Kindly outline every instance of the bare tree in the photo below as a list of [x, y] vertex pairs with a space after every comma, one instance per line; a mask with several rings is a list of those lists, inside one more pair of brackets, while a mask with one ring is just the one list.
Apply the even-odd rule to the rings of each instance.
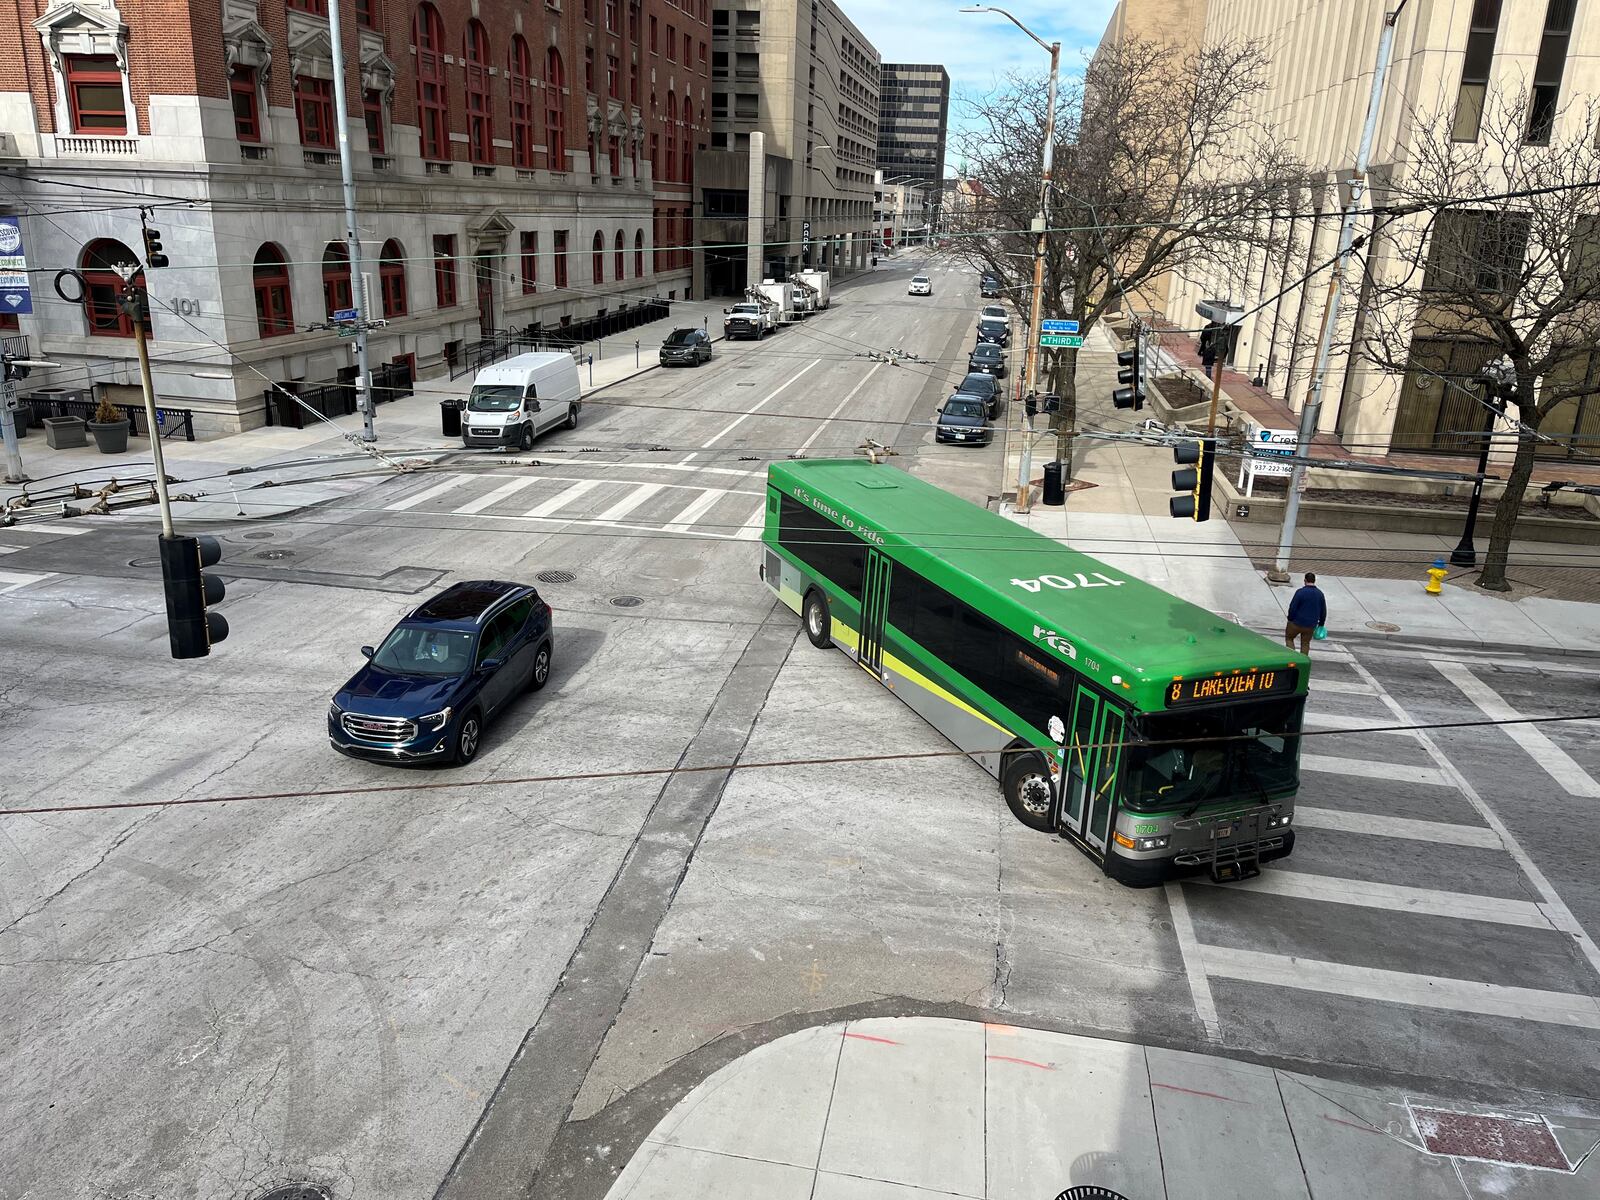
[[[1066, 85], [1058, 105], [1057, 150], [1049, 204], [1043, 316], [1076, 319], [1085, 335], [1128, 294], [1203, 262], [1214, 272], [1236, 254], [1241, 268], [1285, 186], [1304, 177], [1278, 136], [1253, 114], [1251, 101], [1265, 88], [1263, 49], [1255, 42], [1222, 42], [1186, 50], [1161, 42], [1130, 37], [1095, 54], [1080, 81]], [[974, 266], [994, 274], [1024, 306], [1031, 287], [1033, 240], [1028, 231], [1038, 206], [1039, 172], [1045, 125], [1045, 88], [1038, 78], [1011, 74], [994, 92], [962, 99], [967, 121], [958, 147], [985, 193], [970, 215], [975, 227], [957, 241], [957, 250]], [[1048, 353], [1041, 375], [1063, 402], [1056, 421], [1058, 457], [1071, 468], [1070, 444], [1077, 417], [1076, 349]]]
[[[1477, 586], [1504, 591], [1510, 543], [1539, 448], [1563, 443], [1540, 431], [1560, 409], [1571, 415], [1585, 396], [1600, 396], [1600, 145], [1596, 139], [1598, 110], [1532, 113], [1522, 95], [1493, 92], [1484, 101], [1477, 140], [1457, 140], [1459, 114], [1422, 115], [1403, 170], [1389, 189], [1389, 203], [1417, 206], [1420, 214], [1380, 229], [1385, 268], [1373, 270], [1361, 341], [1363, 355], [1386, 371], [1446, 375], [1440, 393], [1466, 394], [1478, 421], [1477, 403], [1490, 403], [1471, 373], [1481, 366], [1503, 361], [1516, 382], [1505, 411], [1517, 444], [1510, 473], [1492, 518], [1489, 543]], [[1436, 362], [1440, 345], [1450, 347], [1455, 379]], [[1467, 448], [1476, 444], [1447, 429], [1445, 441]]]

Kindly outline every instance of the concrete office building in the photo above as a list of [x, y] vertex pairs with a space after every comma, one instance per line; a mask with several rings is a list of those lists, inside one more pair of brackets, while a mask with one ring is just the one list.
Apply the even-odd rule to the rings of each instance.
[[[316, 325], [355, 301], [343, 230], [326, 0], [179, 0], [155, 7], [118, 0], [23, 0], [0, 16], [0, 208], [22, 216], [36, 305], [18, 321], [34, 352], [64, 364], [59, 371], [36, 370], [27, 387], [90, 388], [120, 404], [139, 400], [130, 319], [117, 309], [115, 264], [144, 259], [137, 204], [145, 198], [172, 265], [149, 272], [151, 353], [158, 404], [192, 411], [201, 435], [263, 424], [270, 384], [353, 379], [352, 342]], [[369, 315], [389, 321], [369, 339], [372, 367], [401, 362], [422, 378], [439, 373], [491, 330], [555, 329], [654, 296], [688, 298], [690, 210], [695, 152], [709, 137], [709, 0], [573, 0], [530, 5], [520, 0], [350, 0], [340, 9]], [[49, 280], [63, 266], [83, 272], [89, 292], [78, 304], [58, 299]]]
[[737, 295], [745, 288], [750, 137], [760, 131], [765, 142], [764, 275], [779, 279], [807, 264], [845, 275], [867, 266], [872, 244], [873, 175], [877, 151], [880, 72], [879, 54], [832, 0], [715, 0], [712, 16], [711, 113], [710, 148], [697, 158], [695, 287], [697, 295]]
[[903, 180], [924, 183], [924, 193], [931, 201], [930, 220], [937, 229], [946, 146], [950, 83], [948, 73], [938, 64], [883, 64], [880, 95], [877, 167], [885, 181]]
[[[1310, 185], [1285, 198], [1284, 213], [1266, 230], [1271, 244], [1292, 252], [1251, 255], [1245, 277], [1215, 269], [1172, 280], [1164, 314], [1179, 326], [1192, 327], [1204, 301], [1221, 299], [1249, 312], [1335, 253], [1341, 214], [1336, 174], [1352, 167], [1368, 101], [1382, 20], [1393, 0], [1211, 0], [1203, 6], [1205, 40], [1257, 38], [1270, 48], [1267, 89], [1257, 100], [1257, 115], [1287, 137], [1312, 170]], [[1600, 21], [1578, 0], [1461, 0], [1451, 3], [1411, 3], [1399, 22], [1371, 160], [1373, 178], [1402, 180], [1411, 144], [1419, 137], [1419, 118], [1438, 113], [1453, 124], [1454, 140], [1493, 152], [1477, 121], [1487, 91], [1528, 97], [1543, 126], [1524, 135], [1525, 145], [1584, 134], [1588, 108], [1600, 93]], [[1382, 371], [1350, 349], [1359, 329], [1366, 327], [1370, 290], [1358, 269], [1350, 280], [1323, 397], [1319, 429], [1362, 451], [1461, 453], [1463, 430], [1477, 430], [1483, 417], [1476, 400], [1438, 379], [1469, 380], [1488, 355], [1468, 329], [1400, 330], [1419, 369], [1403, 374]], [[1295, 288], [1242, 320], [1233, 362], [1298, 411], [1306, 401], [1326, 293], [1325, 273], [1310, 286]], [[1563, 403], [1540, 427], [1555, 438], [1538, 446], [1541, 457], [1593, 453], [1566, 435], [1600, 438], [1600, 393]], [[1430, 248], [1422, 262], [1400, 259], [1385, 240], [1366, 256], [1371, 280], [1387, 280], [1440, 268]], [[1499, 217], [1491, 205], [1481, 211], [1459, 210], [1441, 219], [1459, 240], [1469, 227], [1487, 231]], [[1600, 373], [1600, 355], [1574, 369]], [[1428, 216], [1407, 217], [1420, 232]]]

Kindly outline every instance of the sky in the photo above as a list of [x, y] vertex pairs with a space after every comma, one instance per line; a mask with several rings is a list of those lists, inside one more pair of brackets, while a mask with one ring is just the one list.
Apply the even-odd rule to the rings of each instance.
[[[960, 119], [957, 95], [987, 90], [1010, 69], [1046, 72], [1046, 52], [1002, 16], [992, 13], [962, 14], [963, 0], [838, 0], [844, 11], [873, 44], [884, 62], [941, 63], [950, 75], [952, 96], [950, 122], [952, 133]], [[1046, 42], [1061, 41], [1063, 74], [1072, 74], [1080, 66], [1083, 54], [1096, 46], [1116, 5], [1116, 0], [1009, 0], [1002, 5]], [[947, 154], [946, 173], [953, 173], [958, 165], [953, 149]]]

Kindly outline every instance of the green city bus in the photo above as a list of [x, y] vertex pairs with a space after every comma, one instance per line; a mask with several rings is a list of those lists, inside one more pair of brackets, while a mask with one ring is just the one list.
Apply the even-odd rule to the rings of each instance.
[[800, 617], [812, 643], [838, 647], [995, 777], [1013, 814], [1027, 826], [1068, 838], [1123, 883], [1151, 885], [1177, 870], [1209, 870], [1216, 879], [1244, 878], [1293, 848], [1292, 818], [1309, 660], [1277, 643], [893, 467], [854, 458], [781, 462], [769, 466], [761, 578]]

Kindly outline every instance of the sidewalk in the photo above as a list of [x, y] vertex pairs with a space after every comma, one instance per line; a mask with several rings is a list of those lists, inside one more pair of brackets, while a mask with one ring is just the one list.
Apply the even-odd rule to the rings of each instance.
[[[464, 396], [472, 384], [470, 373], [451, 381], [446, 375], [416, 382], [414, 395], [376, 406], [374, 424], [378, 440], [370, 446], [349, 439], [363, 428], [359, 413], [323, 420], [307, 414], [304, 429], [270, 426], [205, 441], [163, 440], [166, 474], [173, 480], [174, 515], [177, 520], [216, 520], [275, 516], [362, 490], [373, 475], [393, 473], [396, 463], [418, 466], [463, 449], [460, 438], [442, 435], [439, 401]], [[94, 494], [114, 483], [120, 495], [148, 495], [154, 474], [147, 439], [131, 439], [127, 454], [103, 455], [95, 447], [49, 450], [41, 430], [32, 430], [19, 444], [29, 485], [0, 484], [0, 505], [26, 491], [34, 496], [77, 484], [84, 495], [69, 502], [81, 511], [95, 504]], [[677, 302], [670, 317], [581, 348], [594, 359], [579, 366], [585, 396], [657, 367], [657, 349], [673, 327], [705, 324], [719, 342], [722, 300]], [[48, 519], [62, 515], [53, 502], [28, 511], [20, 519]]]
[[1544, 1112], [1508, 1111], [1382, 1087], [1360, 1086], [1213, 1056], [1017, 1027], [938, 1018], [903, 1017], [824, 1025], [776, 1039], [725, 1066], [693, 1089], [657, 1124], [610, 1189], [607, 1200], [1047, 1200], [1079, 1187], [1085, 1200], [1385, 1198], [1588, 1198], [1600, 1192], [1600, 1113], [1591, 1102], [1546, 1102]]
[[[1179, 522], [1167, 514], [1172, 460], [1169, 448], [1083, 437], [1076, 440], [1075, 480], [1092, 486], [1069, 493], [1064, 507], [1051, 508], [1038, 503], [1044, 461], [1055, 441], [1048, 434], [1036, 441], [1034, 503], [1026, 515], [1002, 503], [1005, 515], [1183, 597], [1271, 635], [1281, 635], [1292, 587], [1270, 585], [1257, 565], [1276, 550], [1258, 543], [1277, 539], [1274, 529], [1251, 526], [1252, 545], [1246, 545], [1220, 511], [1207, 523]], [[1457, 572], [1439, 597], [1425, 594], [1426, 570], [1440, 554], [1440, 538], [1396, 533], [1307, 528], [1299, 530], [1294, 567], [1301, 569], [1312, 546], [1318, 560], [1336, 560], [1343, 549], [1367, 560], [1369, 571], [1383, 557], [1396, 579], [1314, 568], [1330, 605], [1330, 639], [1346, 634], [1410, 637], [1557, 650], [1592, 650], [1600, 645], [1600, 603], [1499, 595], [1461, 584]], [[1080, 372], [1080, 428], [1124, 428], [1128, 417], [1110, 408], [1111, 367], [1095, 367]], [[1090, 337], [1095, 362], [1114, 362], [1110, 334], [1101, 326]], [[1542, 543], [1520, 543], [1555, 562], [1583, 548]], [[1007, 440], [1008, 479], [1014, 479], [1021, 445], [1016, 429]]]

